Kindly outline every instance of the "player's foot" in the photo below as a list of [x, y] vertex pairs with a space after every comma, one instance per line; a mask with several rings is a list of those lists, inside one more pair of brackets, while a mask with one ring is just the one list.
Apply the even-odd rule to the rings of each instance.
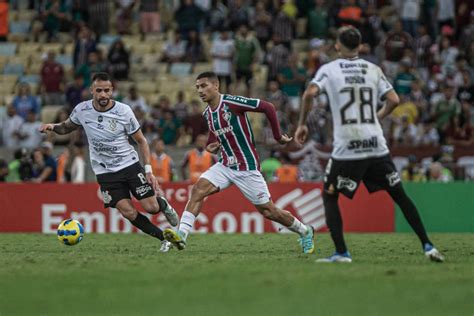
[[432, 245], [427, 243], [424, 247], [425, 256], [434, 262], [444, 262], [445, 259], [443, 255]]
[[158, 198], [163, 200], [166, 204], [166, 208], [163, 210], [161, 210], [165, 216], [170, 225], [174, 227], [178, 225], [179, 221], [179, 217], [176, 211], [166, 199], [167, 198], [162, 197], [158, 197]]
[[333, 255], [326, 258], [317, 259], [316, 262], [323, 263], [335, 263], [333, 262], [342, 263], [351, 263], [352, 261], [352, 259], [350, 253], [347, 251], [343, 253], [339, 253], [335, 252]]
[[310, 254], [314, 252], [314, 230], [312, 226], [306, 225], [307, 229], [307, 231], [306, 235], [299, 238], [298, 240], [302, 248], [304, 253], [309, 254]]
[[164, 240], [162, 241], [161, 242], [161, 246], [159, 250], [160, 252], [165, 253], [171, 250], [171, 249], [173, 245], [169, 241], [165, 240]]
[[178, 250], [182, 250], [186, 248], [186, 243], [183, 235], [179, 231], [175, 231], [172, 229], [168, 228], [164, 230], [164, 235], [165, 239], [173, 244]]

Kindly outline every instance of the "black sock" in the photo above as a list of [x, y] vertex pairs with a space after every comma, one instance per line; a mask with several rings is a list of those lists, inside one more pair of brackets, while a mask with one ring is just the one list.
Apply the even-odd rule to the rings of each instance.
[[323, 198], [325, 210], [326, 222], [328, 227], [330, 231], [331, 237], [335, 245], [337, 253], [343, 253], [347, 251], [347, 248], [344, 240], [343, 233], [343, 225], [339, 207], [338, 204], [338, 194], [329, 194], [325, 192], [323, 194]]
[[163, 198], [157, 196], [156, 198], [159, 205], [159, 209], [160, 211], [164, 211], [166, 209], [167, 205], [167, 204]]
[[428, 237], [418, 211], [416, 207], [412, 201], [407, 195], [401, 184], [388, 191], [388, 192], [392, 198], [400, 208], [404, 216], [409, 224], [417, 235], [421, 242], [423, 248], [426, 243], [432, 244]]
[[150, 220], [145, 216], [140, 213], [139, 212], [135, 220], [131, 221], [130, 221], [134, 226], [138, 228], [145, 233], [150, 235], [161, 240], [164, 240], [163, 231], [159, 228], [150, 222]]

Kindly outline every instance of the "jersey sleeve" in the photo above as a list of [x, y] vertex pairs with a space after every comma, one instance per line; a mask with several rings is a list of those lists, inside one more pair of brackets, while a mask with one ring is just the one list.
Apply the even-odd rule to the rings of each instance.
[[326, 91], [326, 88], [329, 77], [328, 71], [326, 66], [322, 66], [317, 72], [314, 77], [310, 82], [310, 84], [315, 84], [320, 88], [321, 92], [321, 93]]
[[71, 121], [73, 123], [80, 126], [81, 125], [82, 125], [80, 121], [79, 115], [78, 106], [76, 106], [71, 113], [69, 117], [69, 118]]
[[140, 125], [135, 116], [131, 108], [127, 107], [126, 112], [127, 119], [127, 123], [125, 125], [125, 132], [129, 135], [131, 135], [135, 133], [140, 129]]
[[378, 79], [377, 88], [378, 94], [377, 96], [379, 100], [382, 100], [385, 94], [391, 90], [393, 90], [393, 86], [391, 84], [385, 76], [382, 71], [378, 66], [377, 68], [378, 75]]

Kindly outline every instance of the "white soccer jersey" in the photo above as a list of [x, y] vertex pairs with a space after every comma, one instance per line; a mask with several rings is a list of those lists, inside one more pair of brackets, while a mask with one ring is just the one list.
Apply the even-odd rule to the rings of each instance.
[[133, 134], [139, 130], [140, 126], [129, 105], [115, 101], [113, 107], [104, 112], [97, 111], [92, 104], [92, 100], [88, 100], [80, 103], [76, 106], [70, 116], [71, 121], [75, 124], [83, 126], [88, 139], [91, 165], [95, 174], [112, 173], [123, 169], [139, 161], [138, 154], [128, 140], [128, 136]]
[[378, 66], [360, 58], [352, 59], [338, 59], [324, 65], [320, 68], [311, 82], [319, 87], [322, 93], [326, 93], [328, 97], [333, 119], [334, 133], [334, 139], [332, 157], [336, 159], [346, 160], [361, 159], [371, 157], [378, 157], [388, 154], [388, 149], [381, 126], [377, 118], [376, 112], [378, 100], [382, 98], [387, 92], [393, 89], [391, 84], [387, 80]]

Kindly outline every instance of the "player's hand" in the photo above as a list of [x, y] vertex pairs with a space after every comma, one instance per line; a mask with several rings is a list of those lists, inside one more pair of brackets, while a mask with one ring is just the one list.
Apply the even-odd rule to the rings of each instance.
[[306, 141], [309, 131], [308, 132], [308, 127], [305, 125], [299, 125], [295, 133], [295, 139], [298, 144], [301, 145]]
[[289, 137], [287, 134], [283, 134], [279, 140], [277, 141], [281, 144], [284, 145], [292, 141], [293, 139], [293, 137]]
[[158, 181], [152, 173], [146, 173], [146, 178], [148, 182], [153, 188], [155, 192], [159, 190], [160, 188]]
[[44, 133], [48, 132], [49, 131], [53, 131], [54, 127], [55, 124], [42, 124], [39, 129], [39, 132]]
[[221, 146], [219, 142], [212, 142], [214, 143], [210, 143], [206, 148], [207, 151], [212, 153], [214, 154], [219, 150], [220, 146]]

